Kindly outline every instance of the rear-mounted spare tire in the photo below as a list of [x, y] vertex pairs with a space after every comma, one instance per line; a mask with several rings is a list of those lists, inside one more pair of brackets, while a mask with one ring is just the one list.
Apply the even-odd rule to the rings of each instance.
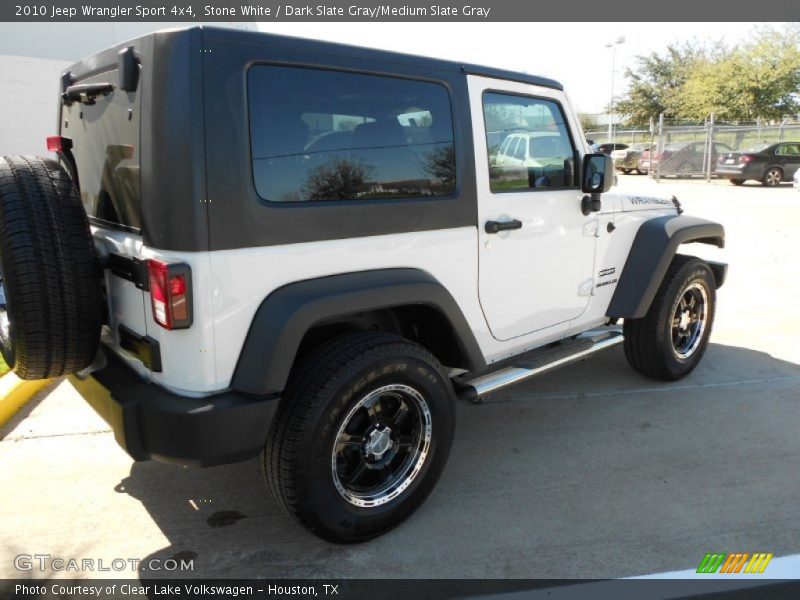
[[102, 319], [101, 275], [86, 215], [74, 183], [64, 169], [55, 161], [32, 157], [0, 156], [0, 346], [0, 350], [8, 366], [22, 379], [42, 379], [75, 373], [91, 364], [98, 349]]

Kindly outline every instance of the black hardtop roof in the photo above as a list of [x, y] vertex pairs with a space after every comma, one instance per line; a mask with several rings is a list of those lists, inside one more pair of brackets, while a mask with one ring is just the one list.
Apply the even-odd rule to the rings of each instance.
[[355, 58], [370, 58], [392, 63], [410, 64], [426, 68], [460, 72], [531, 84], [559, 90], [564, 90], [563, 85], [558, 81], [544, 77], [518, 72], [403, 53], [380, 50], [371, 48], [268, 33], [209, 26], [198, 26], [209, 38], [236, 43], [269, 44], [296, 48], [301, 46], [319, 51], [351, 56]]

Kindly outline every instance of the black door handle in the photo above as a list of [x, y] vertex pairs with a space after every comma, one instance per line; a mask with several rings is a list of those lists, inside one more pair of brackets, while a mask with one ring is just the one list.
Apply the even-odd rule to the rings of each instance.
[[495, 234], [501, 231], [520, 229], [522, 226], [522, 222], [515, 219], [514, 220], [502, 222], [496, 221], [487, 221], [485, 224], [485, 230], [487, 234]]

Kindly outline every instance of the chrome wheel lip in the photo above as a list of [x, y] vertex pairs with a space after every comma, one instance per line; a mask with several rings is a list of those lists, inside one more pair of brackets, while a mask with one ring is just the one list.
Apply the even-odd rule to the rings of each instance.
[[[673, 352], [678, 359], [685, 360], [692, 356], [701, 345], [707, 327], [709, 306], [707, 289], [698, 281], [694, 281], [683, 290], [673, 309], [670, 331]], [[678, 334], [676, 339], [676, 330]]]
[[[333, 443], [331, 454], [331, 469], [334, 486], [342, 498], [350, 504], [360, 508], [367, 508], [381, 506], [399, 497], [416, 479], [426, 462], [431, 447], [432, 437], [432, 420], [430, 408], [423, 395], [413, 387], [403, 384], [391, 384], [379, 387], [364, 395], [348, 412], [342, 420]], [[337, 449], [353, 416], [364, 407], [377, 398], [391, 394], [399, 394], [406, 400], [413, 402], [420, 420], [420, 434], [416, 446], [404, 460], [395, 476], [386, 484], [366, 493], [360, 493], [348, 488], [340, 478], [337, 466]]]

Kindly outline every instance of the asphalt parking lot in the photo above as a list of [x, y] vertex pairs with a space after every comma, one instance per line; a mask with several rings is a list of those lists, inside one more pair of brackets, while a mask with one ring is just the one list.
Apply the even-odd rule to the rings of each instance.
[[[65, 381], [47, 389], [1, 430], [0, 577], [18, 577], [13, 558], [21, 553], [96, 559], [193, 557], [194, 572], [145, 574], [202, 577], [454, 577], [598, 578], [634, 576], [695, 568], [706, 552], [772, 552], [777, 557], [800, 553], [800, 435], [800, 330], [797, 255], [800, 233], [800, 194], [787, 184], [771, 190], [752, 183], [736, 188], [725, 182], [670, 180], [657, 184], [644, 177], [620, 176], [620, 188], [654, 189], [679, 196], [689, 213], [721, 221], [727, 228], [728, 246], [724, 251], [699, 246], [698, 254], [723, 257], [730, 265], [728, 282], [718, 295], [718, 313], [711, 346], [700, 368], [682, 382], [661, 385], [629, 370], [621, 348], [490, 397], [483, 405], [459, 404], [456, 440], [447, 470], [429, 500], [408, 522], [377, 540], [354, 546], [335, 546], [311, 536], [281, 513], [263, 485], [258, 460], [205, 470], [191, 470], [155, 463], [134, 463], [119, 449], [107, 427]], [[110, 576], [101, 572], [66, 572], [61, 577]], [[112, 574], [137, 578], [137, 569]]]

